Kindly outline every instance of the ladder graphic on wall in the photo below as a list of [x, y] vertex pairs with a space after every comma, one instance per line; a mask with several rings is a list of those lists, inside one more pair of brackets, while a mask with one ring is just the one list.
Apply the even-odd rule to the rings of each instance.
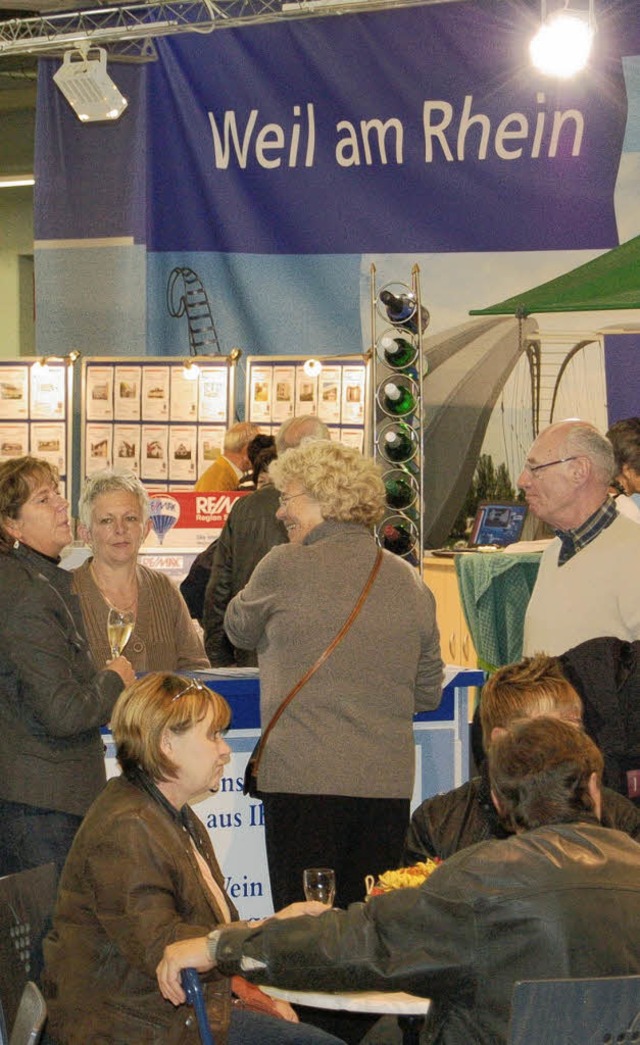
[[168, 312], [173, 318], [180, 318], [186, 314], [188, 323], [190, 354], [195, 355], [221, 354], [222, 351], [216, 330], [207, 293], [199, 277], [190, 267], [176, 267], [170, 273], [167, 285], [166, 297]]

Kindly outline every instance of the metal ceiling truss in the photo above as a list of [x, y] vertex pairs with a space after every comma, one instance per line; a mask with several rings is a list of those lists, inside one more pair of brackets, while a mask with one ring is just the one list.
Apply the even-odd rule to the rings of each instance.
[[30, 54], [56, 55], [82, 42], [108, 47], [112, 58], [128, 58], [149, 59], [155, 56], [153, 48], [149, 43], [153, 38], [188, 32], [209, 33], [220, 28], [231, 28], [356, 12], [385, 10], [416, 6], [466, 2], [466, 0], [149, 0], [149, 2], [99, 7], [94, 9], [54, 13], [0, 21], [0, 59], [5, 55]]

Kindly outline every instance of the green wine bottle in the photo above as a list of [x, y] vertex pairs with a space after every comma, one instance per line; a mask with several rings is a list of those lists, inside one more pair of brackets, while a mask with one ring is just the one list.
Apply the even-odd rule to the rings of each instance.
[[416, 498], [417, 492], [411, 481], [395, 472], [389, 476], [384, 478], [387, 504], [391, 507], [400, 510], [410, 507], [414, 502]]
[[414, 363], [417, 353], [417, 348], [410, 341], [405, 338], [399, 337], [392, 338], [388, 337], [383, 337], [380, 344], [385, 362], [391, 367], [395, 369], [402, 369]]
[[393, 463], [404, 463], [410, 461], [415, 455], [417, 451], [417, 442], [413, 430], [403, 423], [389, 425], [381, 434], [378, 443], [380, 452], [385, 459]]
[[384, 385], [381, 404], [383, 408], [388, 414], [396, 416], [405, 416], [415, 411], [416, 407], [416, 400], [410, 389], [404, 385], [394, 381], [387, 381]]

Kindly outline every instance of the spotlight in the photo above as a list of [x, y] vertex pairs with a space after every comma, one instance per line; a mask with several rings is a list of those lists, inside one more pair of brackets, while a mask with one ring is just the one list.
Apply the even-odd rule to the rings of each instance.
[[183, 369], [182, 373], [185, 380], [194, 381], [198, 379], [200, 371], [199, 366], [190, 359], [186, 359], [183, 364]]
[[580, 10], [570, 9], [566, 0], [563, 8], [555, 11], [547, 17], [546, 10], [546, 0], [542, 0], [542, 25], [530, 44], [530, 53], [533, 65], [544, 74], [567, 79], [583, 69], [587, 63], [591, 49], [596, 28], [594, 8], [594, 0], [588, 0], [588, 9]]
[[53, 79], [81, 121], [88, 122], [115, 120], [121, 116], [128, 103], [108, 74], [106, 63], [106, 51], [102, 48], [92, 48], [86, 43], [66, 52], [61, 66], [54, 75]]
[[306, 360], [303, 365], [303, 372], [309, 377], [316, 377], [322, 372], [322, 364], [318, 359], [312, 358]]

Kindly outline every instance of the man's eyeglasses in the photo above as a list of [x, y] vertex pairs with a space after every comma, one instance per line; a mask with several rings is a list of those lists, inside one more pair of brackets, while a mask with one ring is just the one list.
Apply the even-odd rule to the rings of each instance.
[[202, 692], [206, 690], [206, 687], [197, 680], [193, 679], [181, 690], [170, 699], [172, 704], [188, 692], [194, 690], [198, 692]]
[[290, 501], [301, 496], [307, 496], [306, 491], [301, 493], [293, 495], [287, 495], [289, 496], [281, 495], [279, 497], [279, 503], [281, 507], [286, 507]]
[[529, 473], [533, 477], [539, 472], [553, 466], [571, 461], [576, 459], [576, 456], [571, 456], [536, 465], [533, 465], [528, 462], [524, 462], [523, 470]]

